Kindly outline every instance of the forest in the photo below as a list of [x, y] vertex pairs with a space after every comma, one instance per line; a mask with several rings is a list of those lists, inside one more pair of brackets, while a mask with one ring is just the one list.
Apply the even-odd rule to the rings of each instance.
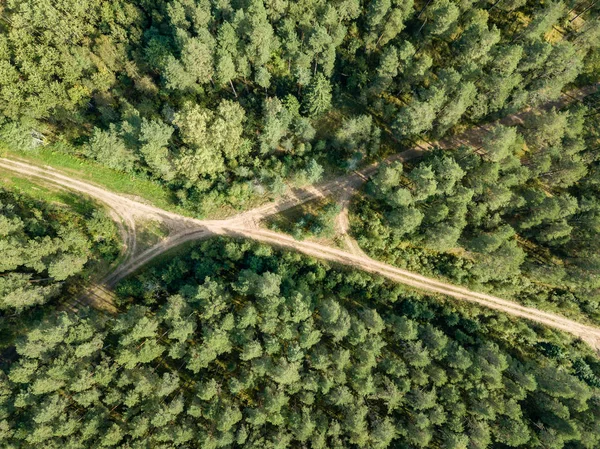
[[[600, 1], [586, 0], [6, 0], [0, 3], [0, 155], [42, 163], [46, 155], [68, 158], [73, 163], [65, 175], [77, 179], [76, 164], [111, 172], [113, 181], [141, 179], [164, 208], [198, 218], [220, 218], [317, 183], [376, 165], [350, 204], [350, 235], [371, 258], [595, 325], [600, 322]], [[126, 258], [126, 230], [101, 204], [30, 179], [30, 191], [11, 184], [0, 169], [0, 448], [113, 448], [408, 449], [596, 449], [600, 447], [600, 357], [587, 343], [553, 328], [439, 294], [421, 292], [373, 274], [243, 239], [217, 237], [172, 249], [114, 287], [114, 313], [87, 307], [81, 296]], [[315, 239], [342, 246], [335, 223], [344, 202], [330, 195], [256, 223], [304, 239]], [[119, 192], [143, 206], [152, 203], [137, 191]]]
[[111, 262], [117, 258], [121, 248], [115, 224], [102, 210], [93, 204], [87, 204], [83, 200], [76, 204], [58, 206], [35, 200], [25, 194], [0, 188], [0, 287], [0, 312], [16, 314], [46, 303], [67, 291], [76, 277], [80, 278], [84, 271], [89, 271], [94, 263]]
[[157, 447], [366, 448], [596, 448], [600, 443], [600, 362], [587, 346], [549, 329], [441, 298], [427, 297], [362, 272], [336, 268], [292, 252], [283, 252], [251, 242], [219, 239], [200, 243], [150, 267], [118, 286], [120, 313], [115, 317], [92, 312], [80, 315], [56, 314], [48, 317], [16, 341], [15, 361], [0, 372], [0, 437], [3, 447]]
[[58, 151], [93, 160], [121, 172], [146, 176], [168, 189], [174, 202], [202, 217], [225, 205], [241, 209], [257, 196], [280, 194], [288, 185], [296, 186], [313, 183], [332, 170], [350, 170], [425, 135], [437, 138], [468, 125], [504, 115], [557, 98], [566, 85], [590, 85], [600, 79], [600, 4], [581, 1], [471, 0], [332, 0], [223, 0], [114, 0], [59, 1], [9, 0], [0, 7], [0, 139], [9, 148], [25, 151]]
[[[528, 115], [521, 126], [496, 125], [484, 135], [480, 147], [461, 146], [429, 152], [418, 162], [399, 163], [381, 168], [366, 187], [363, 195], [354, 205], [353, 229], [359, 243], [374, 256], [402, 266], [515, 297], [526, 303], [566, 313], [585, 315], [596, 322], [600, 321], [600, 192], [599, 115], [586, 106], [575, 105], [558, 111], [554, 109]], [[589, 101], [598, 101], [597, 95]]]

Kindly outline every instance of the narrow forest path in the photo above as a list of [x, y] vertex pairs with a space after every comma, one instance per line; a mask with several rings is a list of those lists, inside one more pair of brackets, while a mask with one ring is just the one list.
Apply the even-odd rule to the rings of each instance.
[[[94, 295], [98, 294], [102, 301], [110, 301], [110, 296], [107, 292], [122, 279], [131, 274], [156, 257], [173, 248], [187, 242], [219, 235], [247, 238], [301, 252], [307, 255], [371, 272], [424, 291], [446, 295], [504, 312], [513, 316], [528, 319], [569, 333], [585, 341], [600, 351], [600, 328], [582, 324], [559, 315], [524, 306], [517, 303], [436, 280], [371, 259], [358, 248], [350, 252], [309, 241], [298, 241], [288, 235], [259, 228], [259, 224], [264, 218], [311, 200], [337, 194], [345, 201], [349, 201], [351, 197], [370, 176], [375, 173], [380, 165], [417, 158], [430, 148], [436, 146], [443, 147], [450, 144], [445, 140], [438, 143], [415, 147], [347, 175], [316, 186], [293, 190], [285, 197], [223, 220], [199, 220], [163, 210], [109, 191], [101, 187], [69, 176], [49, 167], [39, 167], [20, 160], [0, 158], [0, 167], [30, 178], [38, 178], [48, 183], [72, 190], [91, 197], [107, 206], [112, 216], [119, 218], [121, 231], [124, 237], [124, 251], [122, 263], [93, 288], [87, 299], [91, 306], [95, 304]], [[135, 223], [153, 221], [163, 224], [168, 231], [168, 236], [149, 248], [139, 248]], [[568, 93], [552, 105], [558, 107], [596, 91], [597, 85], [582, 92]], [[486, 131], [486, 127], [478, 127], [456, 138], [475, 143]], [[510, 121], [521, 120], [523, 115], [529, 113], [525, 111], [520, 115], [511, 116]], [[341, 227], [348, 231], [347, 216], [342, 218]], [[347, 214], [347, 207], [341, 210]]]
[[350, 234], [350, 221], [349, 212], [352, 196], [351, 192], [345, 191], [337, 198], [337, 202], [340, 207], [340, 212], [336, 217], [334, 226], [335, 232], [342, 240], [347, 249], [354, 255], [366, 255], [358, 243]]

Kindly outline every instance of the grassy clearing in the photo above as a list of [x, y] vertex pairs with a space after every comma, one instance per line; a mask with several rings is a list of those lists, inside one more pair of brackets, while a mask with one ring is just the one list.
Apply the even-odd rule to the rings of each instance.
[[296, 239], [301, 240], [306, 238], [310, 238], [323, 243], [332, 244], [339, 246], [336, 241], [335, 220], [340, 211], [339, 207], [331, 198], [318, 198], [279, 213], [267, 218], [264, 223], [268, 228], [291, 235]]
[[63, 196], [65, 194], [57, 189], [49, 188], [43, 185], [43, 182], [33, 182], [25, 178], [22, 178], [10, 171], [0, 168], [0, 177], [2, 181], [2, 187], [22, 192], [36, 199], [54, 203], [65, 204]]
[[40, 180], [33, 181], [19, 176], [8, 170], [0, 168], [0, 178], [2, 181], [2, 187], [23, 193], [37, 200], [53, 204], [60, 207], [65, 207], [70, 209], [81, 215], [89, 215], [93, 210], [104, 207], [95, 202], [91, 199], [58, 187]]
[[138, 245], [143, 248], [148, 248], [154, 245], [159, 242], [164, 238], [168, 236], [169, 232], [165, 225], [159, 222], [155, 221], [147, 221], [142, 223], [138, 223], [137, 230], [137, 237]]
[[299, 221], [304, 217], [308, 215], [318, 215], [322, 210], [322, 209], [331, 201], [325, 198], [318, 198], [283, 211], [266, 218], [264, 222], [269, 228], [277, 229], [283, 232], [289, 233], [291, 234]]
[[143, 177], [115, 171], [93, 161], [82, 159], [72, 155], [53, 150], [49, 148], [42, 151], [26, 152], [11, 150], [5, 147], [0, 150], [0, 156], [22, 159], [37, 166], [49, 165], [75, 177], [101, 185], [112, 191], [128, 195], [132, 195], [163, 209], [185, 214], [185, 210], [174, 204], [169, 192], [157, 183]]

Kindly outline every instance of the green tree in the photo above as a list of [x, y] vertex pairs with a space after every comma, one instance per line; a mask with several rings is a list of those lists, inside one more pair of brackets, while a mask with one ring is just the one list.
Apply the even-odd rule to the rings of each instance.
[[108, 130], [104, 130], [95, 128], [86, 148], [86, 154], [90, 157], [102, 162], [105, 165], [116, 170], [127, 172], [133, 171], [134, 165], [137, 159], [134, 153], [127, 147], [115, 125], [111, 125]]
[[499, 162], [503, 160], [514, 153], [517, 148], [519, 143], [516, 128], [512, 127], [506, 127], [502, 125], [498, 125], [493, 128], [489, 134], [485, 136], [482, 147], [486, 153], [487, 158], [493, 162]]
[[168, 147], [172, 135], [174, 130], [171, 126], [159, 121], [150, 121], [144, 118], [141, 125], [140, 132], [140, 141], [142, 145], [140, 148], [140, 152], [145, 162], [153, 172], [159, 174], [164, 180], [171, 180], [175, 175], [174, 169], [172, 165]]
[[426, 27], [429, 33], [435, 36], [447, 34], [446, 33], [450, 30], [452, 25], [458, 20], [460, 13], [460, 9], [453, 3], [448, 0], [434, 0], [427, 8], [423, 16], [429, 23]]
[[183, 110], [175, 114], [174, 124], [177, 125], [182, 139], [187, 146], [176, 163], [179, 171], [192, 181], [201, 176], [213, 176], [226, 170], [225, 161], [234, 161], [245, 154], [247, 147], [245, 140], [242, 136], [245, 117], [245, 110], [238, 104], [223, 99], [215, 112], [203, 108], [197, 105], [187, 104]]
[[317, 73], [313, 78], [304, 97], [304, 106], [305, 110], [310, 116], [315, 117], [321, 115], [331, 107], [332, 97], [331, 85], [328, 79], [320, 73]]
[[392, 126], [395, 132], [400, 136], [413, 136], [431, 130], [436, 116], [446, 99], [446, 95], [445, 91], [436, 87], [432, 87], [426, 94], [426, 99], [422, 101], [415, 99], [408, 105], [399, 109]]

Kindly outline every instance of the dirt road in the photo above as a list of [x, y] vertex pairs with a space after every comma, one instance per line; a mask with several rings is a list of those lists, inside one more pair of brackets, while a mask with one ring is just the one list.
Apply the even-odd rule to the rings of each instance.
[[212, 222], [202, 229], [181, 233], [168, 239], [155, 248], [150, 249], [126, 266], [119, 274], [123, 277], [130, 275], [158, 254], [184, 243], [218, 235], [250, 239], [303, 253], [309, 256], [352, 267], [385, 277], [425, 292], [437, 293], [463, 300], [506, 313], [513, 316], [530, 320], [571, 334], [581, 339], [600, 351], [600, 328], [582, 324], [556, 314], [529, 307], [491, 295], [473, 291], [421, 275], [374, 260], [363, 254], [357, 254], [309, 241], [299, 241], [288, 235], [264, 229], [239, 226], [236, 222], [225, 220], [221, 222]]
[[[119, 215], [129, 233], [126, 242], [135, 241], [135, 218], [140, 216], [145, 219], [166, 220], [176, 232], [157, 244], [136, 255], [132, 249], [135, 245], [128, 247], [126, 260], [100, 284], [100, 290], [114, 286], [118, 281], [129, 275], [154, 258], [168, 250], [186, 242], [207, 238], [218, 235], [247, 238], [301, 252], [310, 256], [353, 267], [373, 273], [427, 292], [439, 293], [471, 302], [515, 316], [543, 324], [569, 333], [584, 340], [596, 349], [600, 349], [600, 329], [579, 323], [558, 315], [523, 306], [494, 296], [476, 292], [413, 273], [372, 259], [364, 255], [349, 252], [308, 241], [298, 241], [287, 235], [258, 228], [254, 222], [250, 223], [242, 215], [226, 220], [197, 220], [181, 216], [140, 203], [78, 180], [73, 180], [54, 171], [33, 166], [20, 162], [0, 159], [1, 167], [32, 177], [42, 177], [47, 181], [86, 194], [104, 203]], [[269, 212], [264, 211], [260, 216]]]
[[423, 291], [438, 293], [471, 302], [515, 316], [543, 324], [572, 334], [582, 339], [595, 348], [600, 350], [600, 329], [595, 327], [582, 324], [553, 313], [546, 312], [487, 294], [477, 292], [433, 279], [374, 260], [365, 255], [356, 255], [345, 251], [308, 241], [297, 241], [293, 237], [264, 229], [224, 229], [223, 234], [247, 238], [297, 251], [318, 258], [327, 260], [338, 264], [347, 265], [411, 286]]
[[[293, 191], [286, 197], [224, 220], [199, 220], [163, 210], [109, 191], [99, 186], [72, 178], [52, 168], [34, 166], [23, 161], [0, 158], [0, 167], [30, 178], [39, 178], [48, 183], [79, 192], [105, 204], [118, 222], [123, 235], [124, 249], [123, 263], [99, 283], [97, 290], [103, 292], [159, 255], [186, 242], [221, 235], [247, 238], [295, 250], [314, 257], [353, 267], [383, 276], [427, 292], [439, 293], [501, 311], [514, 316], [531, 320], [569, 333], [587, 342], [596, 349], [600, 349], [600, 329], [577, 322], [555, 314], [528, 307], [490, 295], [480, 293], [413, 273], [372, 259], [356, 248], [351, 252], [308, 241], [296, 241], [291, 236], [258, 228], [260, 221], [267, 217], [316, 198], [327, 196], [337, 193], [346, 201], [377, 169], [380, 164], [373, 164], [353, 173], [319, 185]], [[169, 231], [169, 236], [150, 248], [137, 248], [136, 222], [154, 221], [164, 224]], [[386, 159], [382, 163], [410, 160], [419, 157], [435, 144], [430, 144], [410, 149]], [[482, 135], [470, 130], [463, 137], [473, 142]], [[581, 99], [581, 93], [576, 92], [555, 105], [565, 104], [572, 98]], [[347, 220], [342, 217], [340, 226], [347, 229]], [[520, 116], [514, 115], [509, 120], [521, 120]], [[446, 142], [439, 142], [438, 146], [445, 146]], [[588, 88], [587, 93], [594, 91]]]

